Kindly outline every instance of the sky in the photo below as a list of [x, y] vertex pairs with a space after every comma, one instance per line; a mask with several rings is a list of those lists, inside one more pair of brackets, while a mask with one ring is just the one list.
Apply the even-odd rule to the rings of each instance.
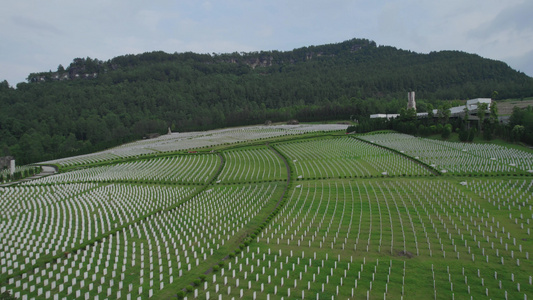
[[379, 45], [385, 45], [421, 53], [444, 50], [458, 50], [505, 62], [514, 69], [533, 77], [533, 1], [529, 0], [346, 0], [271, 0], [265, 1], [243, 0], [208, 1], [196, 0], [90, 0], [5, 0], [0, 9], [0, 81], [7, 80], [11, 86], [25, 81], [29, 74], [57, 69], [60, 64], [66, 67], [76, 58], [92, 57], [105, 61], [117, 56], [163, 50], [168, 53], [180, 52], [214, 53], [243, 52], [276, 50], [287, 51], [306, 46], [337, 43], [354, 38], [363, 38], [375, 41]]

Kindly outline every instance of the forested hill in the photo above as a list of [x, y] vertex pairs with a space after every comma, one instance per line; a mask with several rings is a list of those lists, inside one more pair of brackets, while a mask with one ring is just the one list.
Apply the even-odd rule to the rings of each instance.
[[330, 119], [346, 119], [378, 112], [396, 112], [406, 104], [406, 92], [416, 90], [419, 110], [423, 110], [426, 103], [444, 100], [490, 97], [495, 90], [500, 98], [519, 98], [533, 95], [533, 79], [512, 69], [504, 63], [457, 51], [446, 51], [421, 54], [385, 46], [378, 46], [371, 40], [353, 39], [342, 43], [299, 48], [292, 51], [266, 51], [249, 53], [209, 54], [155, 52], [117, 57], [105, 62], [89, 58], [77, 58], [66, 68], [60, 65], [56, 71], [29, 74], [27, 83], [19, 83], [16, 89], [10, 88], [7, 82], [0, 83], [0, 156], [10, 154], [15, 156], [21, 164], [97, 150], [155, 132], [165, 132], [169, 126], [174, 131], [200, 130], [219, 127], [262, 123], [266, 120], [281, 121], [293, 118], [303, 121]]

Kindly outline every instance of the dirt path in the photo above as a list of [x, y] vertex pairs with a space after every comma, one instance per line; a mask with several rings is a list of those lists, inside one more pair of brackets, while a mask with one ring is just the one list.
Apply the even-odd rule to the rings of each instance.
[[267, 143], [268, 148], [275, 152], [277, 156], [281, 158], [285, 165], [287, 170], [287, 184], [284, 191], [283, 192], [275, 207], [274, 206], [274, 210], [279, 206], [289, 188], [291, 180], [291, 176], [289, 163], [287, 161], [278, 151]]

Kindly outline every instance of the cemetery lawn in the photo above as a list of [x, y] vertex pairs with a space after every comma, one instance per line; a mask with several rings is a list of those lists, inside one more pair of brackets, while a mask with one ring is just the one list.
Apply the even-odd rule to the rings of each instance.
[[501, 143], [462, 143], [419, 138], [387, 131], [362, 135], [346, 135], [341, 131], [327, 131], [323, 124], [310, 126], [294, 133], [284, 128], [247, 128], [203, 133], [174, 140], [169, 136], [157, 141], [143, 141], [110, 153], [68, 159], [56, 162], [62, 170], [59, 174], [0, 189], [0, 293], [8, 292], [18, 298], [55, 299], [115, 298], [192, 299], [318, 299], [460, 299], [473, 298], [524, 299], [533, 297], [533, 269], [531, 228], [533, 219], [533, 151]]

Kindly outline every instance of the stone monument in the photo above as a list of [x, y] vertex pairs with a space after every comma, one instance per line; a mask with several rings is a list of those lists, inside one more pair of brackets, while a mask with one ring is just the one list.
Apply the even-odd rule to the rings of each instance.
[[412, 107], [416, 112], [416, 105], [415, 96], [415, 92], [413, 91], [409, 92], [408, 93], [408, 102], [407, 109], [411, 109]]
[[10, 156], [6, 156], [4, 157], [0, 157], [0, 170], [2, 170], [6, 168], [9, 168], [11, 176], [15, 171], [15, 161], [14, 157]]
[[12, 159], [10, 162], [10, 173], [12, 176], [15, 172], [15, 159]]

